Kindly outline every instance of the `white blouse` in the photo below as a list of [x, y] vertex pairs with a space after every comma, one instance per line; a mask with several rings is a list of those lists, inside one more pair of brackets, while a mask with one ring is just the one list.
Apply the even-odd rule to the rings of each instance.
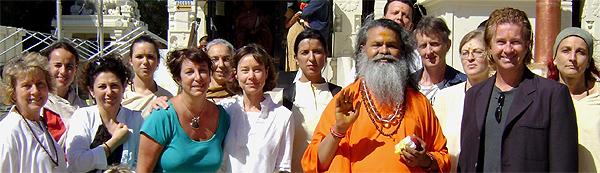
[[440, 91], [437, 96], [433, 105], [434, 110], [436, 115], [438, 119], [444, 135], [447, 139], [447, 143], [446, 145], [451, 158], [451, 172], [456, 172], [456, 169], [458, 161], [458, 157], [460, 153], [460, 142], [461, 128], [464, 104], [465, 95], [465, 88], [466, 82], [462, 82], [453, 86], [448, 87]]
[[231, 99], [222, 100], [219, 104], [223, 105], [226, 111], [230, 116], [231, 124], [227, 135], [225, 139], [224, 152], [224, 161], [220, 172], [262, 172], [291, 171], [292, 151], [292, 144], [294, 137], [294, 124], [293, 119], [289, 110], [281, 105], [276, 104], [272, 101], [270, 96], [265, 95], [265, 100], [261, 102], [261, 112], [245, 112], [243, 104], [243, 96]]
[[[41, 122], [38, 122], [27, 120], [20, 115], [13, 106], [5, 118], [0, 123], [0, 172], [67, 172], [64, 153], [62, 149], [52, 137], [45, 127], [41, 128]], [[58, 166], [56, 166], [51, 159], [58, 160]], [[41, 146], [36, 139], [37, 138], [41, 142]], [[47, 154], [44, 148], [51, 153]], [[55, 148], [52, 150], [52, 145]]]
[[[77, 109], [74, 113], [71, 121], [71, 125], [67, 131], [66, 147], [66, 151], [68, 162], [68, 168], [70, 172], [86, 172], [96, 169], [103, 170], [108, 168], [107, 161], [107, 157], [104, 148], [100, 145], [92, 149], [88, 148], [93, 141], [99, 126], [103, 124], [102, 120], [98, 112], [98, 107], [95, 105], [89, 107]], [[140, 129], [144, 121], [140, 111], [133, 111], [121, 106], [120, 110], [116, 118], [118, 122], [126, 124], [129, 129], [129, 137], [123, 145], [123, 150], [121, 160], [121, 164], [127, 165], [135, 169], [137, 160], [137, 154], [139, 143]]]
[[[333, 96], [330, 90], [328, 83], [316, 83], [295, 81], [295, 96], [293, 105], [291, 109], [295, 124], [293, 159], [292, 166], [292, 172], [301, 172], [303, 171], [301, 163], [301, 159], [312, 138], [315, 129], [320, 119], [322, 112], [333, 98]], [[283, 89], [273, 98], [281, 105], [283, 98]]]

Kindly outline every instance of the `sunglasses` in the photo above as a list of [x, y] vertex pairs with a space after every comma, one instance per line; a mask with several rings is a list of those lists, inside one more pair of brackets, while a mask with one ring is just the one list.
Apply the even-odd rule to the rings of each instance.
[[504, 102], [505, 94], [501, 92], [498, 98], [498, 107], [496, 109], [495, 114], [495, 118], [498, 123], [500, 123], [502, 116], [502, 110]]

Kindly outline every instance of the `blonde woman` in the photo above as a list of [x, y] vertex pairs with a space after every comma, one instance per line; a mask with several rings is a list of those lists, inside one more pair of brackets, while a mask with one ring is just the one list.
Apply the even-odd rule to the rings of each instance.
[[42, 109], [48, 98], [48, 94], [53, 91], [53, 85], [51, 76], [47, 66], [47, 62], [44, 57], [36, 53], [31, 53], [21, 58], [15, 58], [7, 62], [3, 71], [1, 91], [2, 97], [2, 102], [7, 105], [14, 105], [4, 119], [0, 123], [0, 160], [0, 172], [67, 172], [64, 153], [61, 147], [53, 138], [49, 131], [45, 120], [41, 116], [48, 110]]

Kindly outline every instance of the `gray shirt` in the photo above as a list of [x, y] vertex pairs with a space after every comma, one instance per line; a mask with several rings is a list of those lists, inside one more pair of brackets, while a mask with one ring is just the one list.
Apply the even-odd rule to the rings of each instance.
[[[488, 109], [485, 122], [484, 150], [484, 161], [483, 168], [484, 172], [501, 172], [501, 163], [502, 135], [505, 127], [506, 119], [509, 110], [513, 100], [516, 94], [517, 88], [514, 88], [509, 91], [503, 92], [498, 88], [495, 85], [491, 95], [491, 99], [488, 104]], [[500, 116], [497, 117], [496, 114], [498, 112]], [[499, 112], [497, 111], [502, 110]]]

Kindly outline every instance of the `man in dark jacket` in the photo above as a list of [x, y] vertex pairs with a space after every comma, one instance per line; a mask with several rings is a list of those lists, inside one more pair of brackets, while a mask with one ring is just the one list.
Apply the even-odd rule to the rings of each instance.
[[457, 171], [463, 172], [578, 172], [578, 136], [575, 112], [571, 97], [567, 86], [552, 80], [535, 75], [526, 66], [531, 60], [532, 31], [530, 23], [524, 11], [511, 8], [505, 8], [494, 11], [486, 24], [484, 37], [488, 51], [491, 55], [487, 57], [495, 65], [497, 72], [493, 77], [470, 88], [466, 93], [461, 130], [461, 151], [459, 158]]

